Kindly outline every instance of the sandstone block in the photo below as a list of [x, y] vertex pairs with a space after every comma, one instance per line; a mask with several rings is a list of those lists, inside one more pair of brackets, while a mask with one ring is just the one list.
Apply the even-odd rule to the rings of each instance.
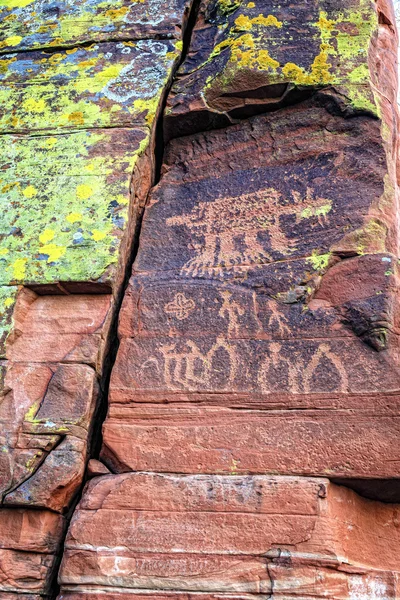
[[277, 597], [325, 597], [328, 589], [338, 598], [351, 598], [354, 591], [382, 586], [386, 591], [393, 590], [393, 582], [400, 565], [392, 550], [398, 542], [396, 527], [391, 528], [390, 542], [385, 532], [397, 519], [396, 509], [392, 506], [364, 500], [349, 490], [330, 484], [328, 480], [284, 477], [188, 476], [137, 473], [119, 476], [107, 476], [92, 480], [88, 486], [69, 530], [60, 578], [63, 595], [65, 589], [74, 599], [74, 589], [87, 588], [89, 599], [112, 586], [126, 591], [157, 590], [164, 595], [167, 591], [210, 594], [266, 594], [277, 593]]

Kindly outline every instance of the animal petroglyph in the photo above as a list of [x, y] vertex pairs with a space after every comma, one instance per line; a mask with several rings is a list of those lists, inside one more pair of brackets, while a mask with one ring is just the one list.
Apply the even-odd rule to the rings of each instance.
[[167, 226], [186, 226], [197, 240], [193, 245], [196, 255], [184, 264], [182, 270], [184, 274], [193, 276], [222, 275], [223, 268], [230, 268], [236, 265], [247, 265], [258, 263], [270, 262], [274, 259], [257, 237], [260, 232], [268, 233], [270, 249], [284, 256], [290, 255], [295, 249], [296, 239], [289, 239], [282, 228], [281, 217], [287, 215], [296, 217], [296, 223], [316, 216], [321, 225], [325, 225], [327, 213], [331, 210], [332, 204], [330, 200], [313, 196], [313, 191], [309, 187], [303, 196], [292, 190], [290, 199], [285, 199], [279, 191], [273, 188], [267, 189], [235, 197], [219, 198], [211, 202], [200, 202], [190, 213], [167, 218]]
[[185, 320], [189, 315], [195, 308], [195, 302], [190, 298], [186, 298], [183, 293], [177, 293], [175, 296], [173, 301], [165, 305], [164, 310], [165, 313], [173, 316], [179, 320]]

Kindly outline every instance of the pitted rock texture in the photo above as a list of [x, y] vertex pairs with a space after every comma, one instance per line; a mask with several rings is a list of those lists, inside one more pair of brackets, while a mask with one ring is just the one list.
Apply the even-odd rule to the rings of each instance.
[[[0, 7], [0, 106], [2, 222], [0, 241], [1, 362], [0, 543], [0, 599], [92, 600], [101, 599], [290, 599], [391, 600], [399, 597], [398, 504], [384, 504], [378, 500], [399, 501], [399, 308], [397, 44], [393, 6], [388, 0], [313, 0], [305, 3], [227, 0], [62, 1], [9, 0]], [[97, 453], [104, 403], [108, 401], [101, 453]], [[129, 286], [124, 290], [125, 274], [134, 259]]]

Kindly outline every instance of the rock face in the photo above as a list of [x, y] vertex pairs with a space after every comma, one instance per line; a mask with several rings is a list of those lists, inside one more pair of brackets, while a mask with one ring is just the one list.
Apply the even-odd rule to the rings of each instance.
[[166, 91], [182, 51], [182, 38], [190, 7], [185, 1], [175, 3], [140, 2], [140, 11], [129, 3], [69, 2], [54, 3], [38, 0], [10, 1], [0, 6], [0, 118], [1, 150], [0, 323], [1, 393], [0, 416], [0, 529], [1, 535], [0, 598], [54, 598], [57, 592], [55, 583], [66, 526], [84, 480], [86, 464], [98, 445], [101, 426], [101, 404], [113, 354], [113, 329], [135, 233], [155, 172], [154, 147], [156, 120]]
[[400, 352], [398, 185], [397, 38], [393, 7], [388, 0], [312, 0], [306, 3], [231, 0], [114, 2], [12, 0], [0, 8], [0, 102], [2, 225], [0, 240], [1, 368], [3, 387], [0, 408], [0, 598], [34, 600], [154, 599], [159, 600], [287, 599], [390, 600], [400, 597], [399, 528]]
[[[399, 563], [396, 548], [399, 542], [396, 507], [362, 499], [350, 490], [331, 484], [326, 479], [273, 476], [189, 476], [131, 473], [125, 475], [99, 477], [90, 483], [69, 530], [62, 574], [65, 590], [61, 597], [80, 600], [79, 588], [94, 584], [99, 598], [112, 586], [131, 589], [126, 598], [136, 598], [135, 590], [148, 589], [203, 593], [201, 597], [214, 597], [224, 592], [237, 599], [245, 595], [280, 598], [308, 597], [319, 598], [356, 598], [358, 592], [368, 598], [390, 598], [394, 596]], [[388, 527], [394, 530], [389, 543], [385, 532]], [[119, 544], [110, 549], [110, 539]]]

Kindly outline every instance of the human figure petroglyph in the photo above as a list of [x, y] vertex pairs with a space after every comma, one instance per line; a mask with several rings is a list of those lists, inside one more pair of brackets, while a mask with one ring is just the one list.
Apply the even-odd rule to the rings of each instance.
[[238, 335], [240, 327], [238, 317], [242, 316], [246, 313], [242, 306], [235, 301], [231, 301], [232, 294], [228, 291], [224, 291], [220, 293], [223, 300], [222, 306], [219, 311], [219, 316], [228, 320], [228, 334], [233, 334]]
[[271, 300], [268, 305], [271, 312], [268, 322], [268, 326], [271, 328], [275, 326], [277, 327], [279, 333], [282, 337], [290, 333], [291, 331], [287, 324], [288, 322], [284, 314], [283, 315], [277, 302], [273, 300]]
[[297, 224], [303, 219], [317, 217], [320, 225], [326, 225], [327, 214], [333, 204], [327, 199], [314, 196], [309, 187], [304, 195], [292, 189], [290, 199], [285, 199], [279, 191], [273, 188], [267, 189], [235, 197], [219, 198], [211, 202], [200, 202], [190, 213], [167, 218], [167, 226], [185, 225], [193, 235], [201, 240], [195, 242], [193, 246], [196, 256], [187, 261], [181, 270], [184, 274], [193, 276], [222, 275], [222, 268], [231, 268], [236, 265], [246, 266], [256, 263], [270, 262], [274, 259], [257, 237], [260, 232], [266, 232], [269, 237], [269, 244], [272, 250], [286, 256], [295, 251], [296, 239], [289, 239], [282, 228], [280, 218], [286, 215], [295, 217]]
[[294, 394], [312, 392], [311, 385], [312, 378], [316, 371], [323, 357], [330, 361], [336, 370], [340, 378], [340, 385], [334, 390], [342, 393], [347, 392], [349, 387], [348, 376], [339, 356], [335, 354], [327, 343], [321, 344], [313, 355], [309, 361], [303, 359], [298, 352], [291, 352], [289, 359], [282, 353], [282, 344], [277, 342], [273, 342], [268, 349], [268, 353], [261, 365], [257, 379], [263, 393], [267, 394], [271, 393], [270, 372], [271, 367], [281, 374], [285, 368], [287, 371], [286, 382], [282, 384], [282, 391]]
[[[177, 343], [173, 343], [160, 346], [158, 352], [163, 356], [163, 371], [165, 384], [171, 389], [179, 390], [183, 389], [190, 390], [194, 390], [200, 387], [206, 387], [211, 385], [213, 380], [214, 372], [213, 360], [219, 350], [224, 350], [229, 358], [229, 364], [224, 371], [227, 381], [233, 381], [237, 370], [237, 362], [235, 350], [229, 345], [228, 341], [218, 337], [213, 345], [208, 352], [202, 352], [194, 341], [190, 340], [186, 340], [182, 350], [177, 350]], [[156, 358], [154, 362], [158, 362]]]
[[195, 302], [190, 298], [186, 298], [185, 294], [179, 292], [176, 293], [173, 302], [167, 303], [164, 307], [164, 312], [175, 317], [179, 320], [185, 320], [189, 315], [195, 308]]

